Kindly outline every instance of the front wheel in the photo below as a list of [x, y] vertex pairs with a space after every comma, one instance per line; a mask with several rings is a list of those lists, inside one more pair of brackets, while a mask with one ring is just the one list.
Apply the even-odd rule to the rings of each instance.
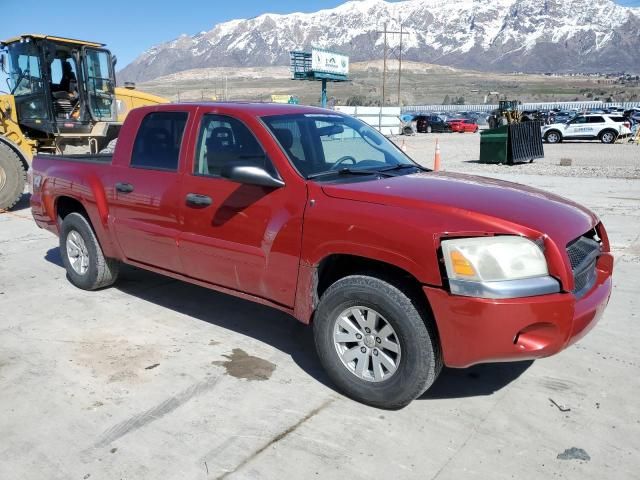
[[388, 282], [372, 276], [354, 275], [338, 280], [323, 295], [314, 319], [314, 334], [317, 351], [321, 362], [330, 377], [340, 390], [353, 399], [379, 408], [396, 409], [404, 407], [430, 387], [437, 377], [442, 367], [442, 360], [433, 321], [419, 304], [409, 294]]
[[79, 213], [70, 213], [63, 220], [60, 231], [60, 250], [63, 263], [67, 271], [67, 277], [76, 287], [86, 290], [93, 290], [105, 287], [114, 283], [118, 277], [119, 263], [115, 260], [105, 257], [93, 230], [87, 219]]

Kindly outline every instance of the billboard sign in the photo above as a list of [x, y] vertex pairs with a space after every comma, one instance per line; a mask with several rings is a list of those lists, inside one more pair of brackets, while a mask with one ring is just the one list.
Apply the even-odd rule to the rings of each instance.
[[314, 48], [312, 51], [312, 70], [315, 72], [319, 72], [347, 76], [349, 71], [349, 56]]

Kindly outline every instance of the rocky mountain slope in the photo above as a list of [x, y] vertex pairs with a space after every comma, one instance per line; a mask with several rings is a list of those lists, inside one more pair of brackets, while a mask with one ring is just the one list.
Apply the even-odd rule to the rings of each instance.
[[[403, 56], [410, 60], [484, 71], [568, 72], [621, 71], [640, 73], [640, 8], [621, 7], [610, 0], [458, 0], [454, 2], [439, 0], [407, 0], [393, 3], [380, 0], [353, 0], [335, 8], [311, 13], [294, 13], [286, 15], [266, 14], [250, 19], [240, 19], [218, 24], [211, 30], [191, 36], [183, 35], [172, 41], [156, 46], [145, 52], [119, 73], [119, 81], [143, 81], [184, 70], [207, 67], [286, 65], [289, 60], [288, 51], [296, 49], [308, 49], [312, 46], [334, 49], [350, 55], [353, 62], [381, 58], [383, 50], [383, 37], [380, 33], [386, 23], [389, 30], [398, 30], [401, 22], [407, 34], [403, 39]], [[387, 35], [392, 55], [397, 55], [400, 35]]]

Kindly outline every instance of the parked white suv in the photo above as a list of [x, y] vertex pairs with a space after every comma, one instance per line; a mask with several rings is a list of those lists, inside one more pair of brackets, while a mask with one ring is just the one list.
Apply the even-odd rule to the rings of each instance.
[[627, 120], [621, 115], [593, 114], [581, 114], [574, 117], [565, 123], [558, 123], [542, 126], [542, 133], [543, 139], [549, 143], [558, 143], [568, 139], [583, 140], [599, 140], [603, 143], [614, 143], [617, 138], [629, 136], [631, 133]]

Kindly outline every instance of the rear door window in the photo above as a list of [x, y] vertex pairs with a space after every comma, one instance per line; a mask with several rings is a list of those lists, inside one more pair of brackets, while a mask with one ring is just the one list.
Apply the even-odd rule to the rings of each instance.
[[177, 171], [183, 134], [188, 116], [187, 112], [165, 112], [150, 112], [143, 120], [139, 128], [134, 144], [131, 162], [131, 167], [151, 169]]
[[592, 117], [588, 117], [588, 123], [604, 123], [605, 119], [601, 116], [590, 116]]

